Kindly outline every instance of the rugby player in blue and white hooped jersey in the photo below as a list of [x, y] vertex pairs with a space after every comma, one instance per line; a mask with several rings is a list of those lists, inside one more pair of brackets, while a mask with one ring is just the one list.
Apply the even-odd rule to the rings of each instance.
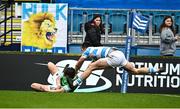
[[80, 69], [82, 65], [85, 60], [85, 59], [90, 58], [93, 60], [92, 63], [89, 64], [87, 68], [81, 75], [77, 76], [73, 83], [73, 86], [76, 86], [81, 84], [83, 80], [87, 78], [92, 72], [92, 71], [102, 69], [109, 67], [121, 67], [128, 71], [129, 72], [135, 74], [153, 74], [157, 72], [158, 73], [166, 71], [164, 70], [166, 69], [162, 67], [160, 68], [156, 68], [152, 67], [148, 68], [144, 67], [140, 68], [135, 68], [132, 63], [127, 60], [122, 52], [115, 48], [111, 47], [89, 47], [91, 46], [90, 43], [86, 42], [84, 42], [81, 47], [82, 51], [83, 51], [82, 56], [81, 56], [76, 64], [75, 68], [76, 72]]
[[100, 46], [102, 47], [89, 47], [83, 52], [82, 57], [86, 58], [90, 58], [93, 60], [91, 61], [96, 61], [97, 59], [104, 58], [106, 57], [110, 49], [110, 47], [106, 47]]

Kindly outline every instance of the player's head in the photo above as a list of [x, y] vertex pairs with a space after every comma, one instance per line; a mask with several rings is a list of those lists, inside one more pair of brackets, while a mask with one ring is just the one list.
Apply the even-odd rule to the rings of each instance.
[[64, 76], [68, 76], [70, 78], [74, 78], [76, 73], [74, 68], [70, 67], [66, 68], [64, 72]]
[[83, 50], [91, 46], [92, 46], [90, 42], [86, 41], [81, 45], [81, 49]]

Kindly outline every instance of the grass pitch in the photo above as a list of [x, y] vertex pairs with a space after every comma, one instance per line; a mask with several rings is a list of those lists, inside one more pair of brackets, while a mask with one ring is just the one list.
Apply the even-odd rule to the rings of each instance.
[[172, 95], [156, 94], [152, 94], [132, 93], [123, 94], [119, 93], [104, 92], [92, 93], [48, 93], [44, 92], [24, 91], [0, 91], [0, 108], [180, 108], [180, 95]]

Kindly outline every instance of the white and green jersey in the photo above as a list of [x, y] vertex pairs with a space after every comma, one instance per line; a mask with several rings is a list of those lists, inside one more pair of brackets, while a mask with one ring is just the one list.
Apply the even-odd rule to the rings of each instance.
[[69, 79], [65, 76], [63, 75], [65, 74], [60, 71], [59, 71], [53, 75], [50, 74], [48, 78], [48, 82], [52, 85], [50, 85], [50, 89], [53, 89], [57, 87], [56, 79], [59, 77], [60, 77], [60, 84], [64, 89], [67, 93], [68, 92], [72, 90], [70, 87], [68, 80]]
[[71, 90], [70, 86], [68, 82], [68, 78], [65, 76], [64, 76], [60, 78], [60, 82], [61, 86], [65, 89], [66, 92], [72, 91]]

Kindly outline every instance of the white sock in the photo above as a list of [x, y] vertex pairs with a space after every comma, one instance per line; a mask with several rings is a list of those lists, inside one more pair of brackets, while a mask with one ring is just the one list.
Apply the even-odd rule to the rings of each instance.
[[151, 67], [149, 69], [149, 73], [152, 74], [156, 73], [158, 70], [157, 68]]
[[81, 77], [79, 77], [73, 82], [73, 86], [76, 86], [81, 84], [83, 80]]

